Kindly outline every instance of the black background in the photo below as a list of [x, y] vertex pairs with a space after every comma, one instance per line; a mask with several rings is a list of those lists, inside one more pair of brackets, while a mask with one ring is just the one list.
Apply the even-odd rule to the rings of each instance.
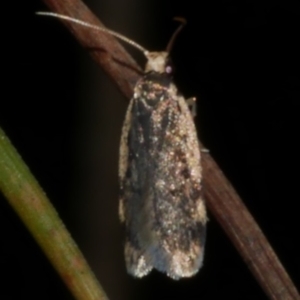
[[[5, 131], [46, 192], [89, 262], [110, 299], [162, 299], [166, 297], [173, 299], [268, 299], [212, 215], [209, 213], [208, 233], [204, 266], [195, 278], [175, 282], [156, 271], [140, 281], [126, 274], [123, 256], [123, 233], [117, 217], [118, 197], [117, 172], [118, 146], [122, 123], [128, 100], [123, 97], [67, 31], [57, 20], [35, 16], [33, 12], [48, 9], [39, 1], [21, 1], [4, 6], [2, 14], [2, 92], [0, 111], [0, 125]], [[300, 5], [299, 1], [229, 1], [186, 2], [176, 3], [172, 1], [126, 2], [111, 4], [86, 1], [87, 5], [111, 28], [132, 38], [150, 50], [163, 50], [176, 26], [172, 20], [173, 16], [183, 16], [189, 21], [176, 42], [171, 54], [177, 70], [175, 80], [178, 87], [186, 97], [196, 96], [198, 113], [196, 121], [200, 138], [223, 170], [261, 227], [292, 279], [299, 288], [300, 275], [299, 214], [299, 151], [300, 65], [299, 61]], [[2, 281], [0, 288], [0, 299], [73, 299], [14, 212], [1, 195], [0, 208], [0, 263]], [[132, 54], [143, 64], [144, 60], [133, 49]]]

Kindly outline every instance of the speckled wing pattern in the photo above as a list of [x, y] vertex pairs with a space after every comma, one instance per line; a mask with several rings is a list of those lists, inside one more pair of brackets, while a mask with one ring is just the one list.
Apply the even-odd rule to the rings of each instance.
[[127, 271], [134, 276], [142, 277], [149, 273], [153, 268], [165, 273], [173, 279], [178, 279], [194, 275], [202, 265], [205, 239], [206, 212], [201, 189], [201, 179], [200, 150], [196, 131], [192, 116], [185, 99], [179, 95], [175, 86], [167, 75], [153, 72], [144, 75], [135, 86], [134, 95], [130, 102], [123, 125], [120, 149], [119, 177], [120, 183], [120, 194], [119, 213], [121, 221], [125, 224], [126, 235], [125, 248], [125, 258]]

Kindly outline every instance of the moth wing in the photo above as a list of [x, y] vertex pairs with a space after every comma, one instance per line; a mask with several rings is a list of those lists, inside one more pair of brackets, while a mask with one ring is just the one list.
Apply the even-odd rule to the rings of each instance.
[[162, 143], [156, 156], [158, 161], [152, 185], [155, 189], [153, 203], [155, 203], [155, 214], [154, 218], [159, 227], [156, 231], [159, 239], [159, 247], [154, 251], [150, 249], [154, 268], [166, 273], [174, 279], [178, 279], [182, 277], [189, 277], [195, 274], [202, 265], [204, 250], [206, 227], [206, 213], [204, 201], [202, 196], [201, 177], [200, 151], [198, 139], [194, 123], [191, 112], [184, 98], [178, 95], [176, 88], [171, 86], [168, 97], [164, 100], [169, 102], [165, 115], [167, 121], [162, 118], [161, 123], [166, 125], [161, 131], [163, 136], [158, 137]]
[[154, 268], [175, 279], [193, 276], [202, 265], [205, 234], [206, 213], [201, 190], [201, 176], [200, 153], [197, 135], [191, 113], [184, 98], [177, 95], [176, 87], [171, 84], [171, 88], [163, 92], [162, 110], [152, 111], [145, 98], [132, 98], [127, 111], [122, 132], [120, 152], [120, 162], [119, 173], [121, 188], [119, 211], [121, 221], [125, 223], [126, 232], [125, 257], [128, 272], [137, 277], [145, 276]]
[[[139, 195], [135, 193], [131, 184], [137, 180], [132, 178], [133, 172], [128, 172], [133, 166], [128, 164], [131, 164], [130, 156], [130, 152], [134, 151], [134, 149], [130, 149], [128, 141], [130, 132], [133, 125], [133, 117], [136, 117], [133, 111], [136, 104], [136, 99], [132, 98], [127, 109], [125, 119], [123, 124], [121, 137], [119, 159], [119, 174], [120, 188], [119, 211], [119, 217], [122, 223], [125, 223], [126, 234], [125, 247], [125, 260], [128, 273], [136, 277], [142, 277], [148, 274], [153, 268], [149, 260], [149, 257], [144, 255], [146, 246], [142, 246], [135, 240], [143, 240], [145, 239], [135, 237], [135, 233], [139, 235], [141, 228], [137, 223], [142, 219], [142, 209], [138, 204], [142, 202]], [[129, 200], [131, 204], [128, 204]], [[134, 205], [135, 201], [137, 205]], [[134, 232], [138, 230], [139, 232]]]

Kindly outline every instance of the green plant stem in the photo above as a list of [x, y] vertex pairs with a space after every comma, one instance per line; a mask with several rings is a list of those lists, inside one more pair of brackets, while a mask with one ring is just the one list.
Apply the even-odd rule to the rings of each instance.
[[88, 300], [91, 299], [108, 299], [80, 251], [62, 222], [57, 213], [44, 192], [5, 134], [0, 127], [0, 189], [42, 249], [69, 289], [76, 299]]

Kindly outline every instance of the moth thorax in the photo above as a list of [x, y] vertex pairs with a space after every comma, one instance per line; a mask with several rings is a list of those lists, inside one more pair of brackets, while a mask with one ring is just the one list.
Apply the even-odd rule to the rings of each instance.
[[169, 53], [167, 52], [149, 52], [145, 54], [147, 58], [147, 61], [145, 69], [146, 74], [148, 72], [149, 72], [153, 71], [159, 73], [164, 73], [168, 72], [167, 68], [167, 64]]

